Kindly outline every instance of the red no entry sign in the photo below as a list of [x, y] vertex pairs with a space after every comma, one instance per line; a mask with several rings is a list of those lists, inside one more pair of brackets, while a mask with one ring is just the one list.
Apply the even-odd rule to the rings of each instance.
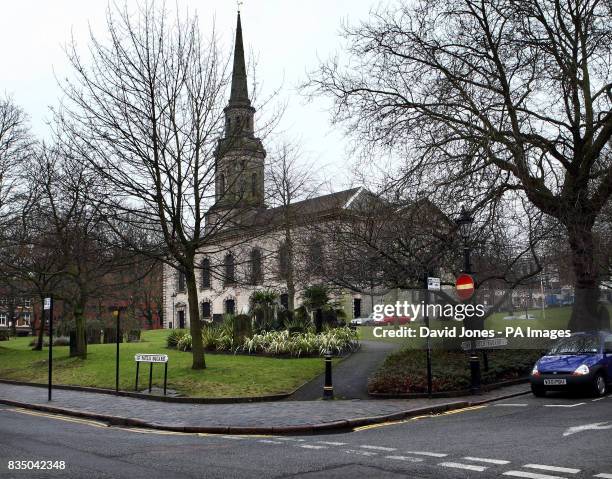
[[457, 277], [456, 282], [456, 288], [458, 296], [461, 300], [465, 300], [470, 299], [474, 292], [474, 281], [471, 275], [466, 274], [462, 274]]

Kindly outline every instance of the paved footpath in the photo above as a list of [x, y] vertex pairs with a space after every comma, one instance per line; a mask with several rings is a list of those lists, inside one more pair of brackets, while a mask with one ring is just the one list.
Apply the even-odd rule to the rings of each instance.
[[48, 402], [46, 388], [0, 383], [0, 403], [104, 420], [114, 423], [173, 430], [199, 432], [283, 433], [300, 432], [312, 432], [353, 427], [439, 411], [459, 408], [483, 401], [489, 401], [526, 392], [528, 387], [523, 384], [496, 390], [479, 396], [445, 399], [303, 401], [295, 401], [225, 404], [191, 404], [169, 403], [96, 393], [67, 390], [53, 390], [53, 401]]
[[[367, 388], [367, 381], [379, 367], [390, 353], [400, 348], [401, 343], [362, 340], [358, 351], [352, 354], [333, 368], [333, 384], [335, 397], [343, 399], [369, 399]], [[321, 398], [324, 381], [324, 375], [323, 373], [297, 390], [294, 394], [289, 397], [290, 400], [312, 400]]]

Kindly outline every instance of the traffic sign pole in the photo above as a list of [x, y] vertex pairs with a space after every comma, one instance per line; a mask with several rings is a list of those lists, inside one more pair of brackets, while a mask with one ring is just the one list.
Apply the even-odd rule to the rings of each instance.
[[[427, 330], [430, 328], [430, 321], [427, 312], [429, 300], [429, 290], [440, 290], [440, 283], [439, 278], [430, 278], [426, 272], [424, 280], [425, 285], [424, 298], [424, 319]], [[431, 346], [430, 336], [428, 333], [426, 340], [426, 351], [427, 373], [427, 392], [429, 397], [431, 398], [433, 386], [432, 385], [432, 369]]]
[[49, 310], [49, 329], [48, 368], [48, 401], [52, 401], [52, 389], [53, 349], [53, 301], [52, 297], [44, 298], [43, 313], [44, 315], [44, 310]]

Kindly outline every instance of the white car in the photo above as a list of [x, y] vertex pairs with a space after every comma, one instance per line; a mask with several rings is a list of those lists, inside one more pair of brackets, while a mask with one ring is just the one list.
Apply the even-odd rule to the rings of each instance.
[[368, 317], [360, 317], [352, 319], [350, 322], [353, 325], [360, 326], [371, 325], [375, 324], [375, 321], [371, 313]]

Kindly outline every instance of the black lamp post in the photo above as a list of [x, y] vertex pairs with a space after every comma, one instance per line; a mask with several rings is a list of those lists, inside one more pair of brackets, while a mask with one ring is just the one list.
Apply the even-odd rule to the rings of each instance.
[[[456, 221], [461, 238], [463, 242], [464, 264], [464, 273], [471, 274], [472, 272], [471, 268], [469, 243], [473, 219], [469, 212], [463, 206], [459, 217]], [[481, 385], [480, 359], [474, 346], [474, 342], [472, 342], [472, 348], [470, 352], [469, 364], [471, 376], [471, 387], [470, 387], [472, 394], [476, 394], [480, 393]]]

